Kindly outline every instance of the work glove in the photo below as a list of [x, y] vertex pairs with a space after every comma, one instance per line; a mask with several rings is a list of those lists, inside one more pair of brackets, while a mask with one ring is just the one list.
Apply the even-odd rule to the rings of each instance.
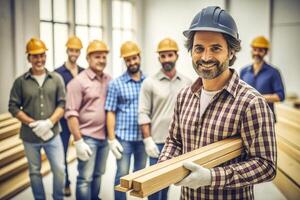
[[211, 171], [208, 169], [194, 163], [190, 161], [186, 161], [188, 162], [184, 162], [183, 165], [186, 169], [190, 170], [191, 172], [189, 175], [179, 182], [174, 185], [178, 186], [182, 186], [194, 189], [196, 189], [202, 186], [206, 186], [211, 185], [212, 178], [211, 175]]
[[77, 158], [83, 161], [87, 161], [91, 156], [92, 155], [92, 151], [89, 146], [85, 143], [83, 139], [82, 138], [79, 140], [74, 142], [76, 150]]
[[144, 145], [145, 143], [145, 148], [146, 152], [149, 157], [158, 158], [160, 153], [160, 152], [157, 146], [153, 140], [152, 137], [148, 137], [144, 139], [143, 138]]
[[40, 137], [44, 140], [42, 141], [47, 141], [53, 137], [54, 135], [53, 131], [51, 129], [42, 136]]
[[47, 120], [41, 120], [35, 121], [29, 124], [29, 127], [32, 128], [33, 132], [39, 137], [42, 137], [43, 135], [51, 130], [52, 127], [53, 129], [53, 124], [50, 119], [45, 119]]
[[117, 139], [112, 139], [114, 140], [108, 140], [109, 147], [112, 152], [116, 158], [117, 159], [121, 159], [122, 157], [123, 148], [122, 146]]

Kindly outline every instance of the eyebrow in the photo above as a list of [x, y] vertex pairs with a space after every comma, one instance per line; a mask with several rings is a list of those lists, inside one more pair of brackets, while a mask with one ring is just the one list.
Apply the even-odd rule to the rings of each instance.
[[[222, 45], [218, 44], [213, 44], [209, 46], [216, 47], [224, 47]], [[196, 44], [193, 46], [198, 47], [203, 47], [203, 45], [201, 44]]]

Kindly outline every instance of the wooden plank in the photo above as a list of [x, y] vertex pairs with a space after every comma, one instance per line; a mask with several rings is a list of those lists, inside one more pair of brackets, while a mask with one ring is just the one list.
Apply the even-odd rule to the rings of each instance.
[[288, 126], [279, 122], [280, 123], [276, 123], [275, 128], [276, 133], [277, 137], [282, 139], [287, 143], [298, 150], [300, 150], [300, 129], [297, 129], [290, 126]]
[[300, 151], [295, 148], [292, 147], [294, 146], [289, 145], [288, 142], [287, 142], [283, 139], [281, 137], [277, 137], [277, 141], [278, 149], [279, 151], [283, 151], [284, 152], [294, 159], [299, 163], [300, 163]]
[[10, 118], [12, 119], [3, 120], [5, 121], [0, 122], [0, 129], [1, 129], [8, 126], [18, 123], [19, 123], [19, 120], [15, 118]]
[[287, 121], [294, 125], [299, 126], [300, 126], [300, 110], [292, 107], [283, 103], [275, 103], [275, 111], [277, 115], [278, 119], [278, 122], [281, 122], [283, 120], [285, 122]]
[[240, 139], [234, 138], [229, 138], [215, 143], [213, 143], [204, 147], [201, 147], [201, 149], [198, 149], [179, 156], [154, 165], [150, 166], [146, 168], [127, 175], [120, 178], [120, 186], [128, 189], [132, 188], [132, 180], [152, 172], [155, 171], [156, 171], [162, 168], [170, 166], [172, 164], [176, 163], [194, 156], [200, 153], [206, 152], [207, 151], [211, 149], [217, 148], [219, 146], [232, 141], [238, 140]]
[[0, 122], [6, 120], [13, 117], [12, 116], [11, 114], [7, 112], [8, 113], [4, 113], [0, 114]]
[[19, 137], [19, 135], [16, 135], [12, 136], [1, 141], [0, 142], [0, 153], [1, 153], [17, 146], [21, 144], [22, 144], [22, 140]]
[[[213, 160], [207, 162], [203, 164], [196, 162], [195, 163], [207, 168], [211, 168], [215, 166], [217, 166], [225, 162], [237, 157], [241, 155], [241, 153], [242, 149], [238, 149], [227, 154], [219, 157]], [[158, 186], [154, 185], [153, 187], [149, 187], [148, 190], [141, 190], [137, 191], [133, 190], [130, 192], [130, 195], [137, 197], [143, 198], [150, 195], [164, 188], [170, 186], [168, 185], [160, 185]], [[184, 176], [183, 177], [187, 176], [190, 172], [187, 170], [186, 169], [183, 173]], [[176, 183], [182, 179], [176, 180], [177, 181], [173, 183]], [[158, 189], [159, 186], [161, 189]]]
[[[10, 199], [20, 192], [27, 188], [30, 184], [30, 182], [28, 168], [17, 175], [8, 179], [7, 180], [0, 183], [0, 199], [2, 200], [6, 200]], [[50, 165], [47, 159], [45, 159], [42, 164], [41, 174], [44, 176], [48, 174], [50, 171]], [[69, 163], [75, 160], [76, 158], [76, 151], [74, 146], [71, 146], [68, 151], [68, 156], [67, 158]]]
[[[183, 167], [183, 162], [187, 161], [191, 161], [201, 165], [225, 155], [229, 153], [242, 148], [242, 142], [239, 138], [239, 140], [235, 140], [224, 144], [218, 147], [197, 155], [179, 162], [177, 162], [169, 166], [145, 175], [133, 180], [133, 187], [134, 191], [141, 192], [142, 190], [143, 195], [149, 195], [153, 192], [158, 191], [166, 187], [183, 179], [189, 172], [186, 168]], [[222, 160], [221, 164], [227, 160]]]
[[273, 182], [276, 186], [283, 194], [287, 199], [296, 200], [298, 200], [300, 196], [300, 187], [298, 186], [290, 179], [279, 169], [277, 169], [277, 174]]
[[25, 155], [24, 152], [24, 146], [21, 144], [17, 146], [0, 154], [0, 167], [2, 167], [9, 163], [18, 159], [19, 158], [24, 156]]
[[10, 126], [6, 127], [5, 127], [1, 129], [0, 130], [0, 140], [2, 140], [13, 135], [18, 134], [21, 127], [21, 123], [17, 123]]
[[291, 179], [298, 185], [300, 185], [300, 175], [299, 171], [300, 169], [300, 165], [297, 161], [292, 158], [287, 154], [282, 151], [278, 151], [278, 168], [286, 174]]

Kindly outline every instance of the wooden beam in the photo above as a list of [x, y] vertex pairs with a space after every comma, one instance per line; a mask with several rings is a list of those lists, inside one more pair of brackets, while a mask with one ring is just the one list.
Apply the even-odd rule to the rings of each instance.
[[11, 136], [19, 133], [21, 125], [20, 121], [19, 123], [14, 124], [10, 126], [6, 127], [0, 129], [0, 140], [4, 139]]
[[12, 119], [8, 119], [0, 122], [0, 129], [8, 126], [11, 125], [21, 122], [19, 120], [15, 118], [10, 118]]
[[202, 149], [197, 149], [182, 155], [173, 158], [157, 164], [148, 167], [135, 172], [122, 177], [121, 177], [120, 181], [120, 185], [121, 187], [131, 189], [132, 187], [132, 181], [137, 178], [143, 176], [147, 174], [169, 166], [177, 162], [179, 162], [194, 156], [200, 153], [203, 153], [209, 150], [210, 150], [227, 143], [239, 139], [233, 138], [229, 138], [203, 147], [200, 148]]
[[300, 174], [299, 172], [300, 168], [300, 164], [295, 160], [289, 156], [289, 155], [282, 151], [278, 151], [278, 168], [283, 172], [298, 185], [300, 186]]
[[[289, 143], [285, 141], [282, 137], [278, 136], [280, 137], [277, 136], [277, 139], [278, 151], [282, 151], [284, 152], [294, 159], [299, 163], [300, 163], [300, 151], [292, 146], [293, 145], [289, 145]], [[299, 133], [300, 135], [300, 132]]]
[[12, 116], [11, 114], [7, 112], [8, 113], [4, 113], [0, 114], [0, 122], [6, 120], [13, 117]]
[[[211, 165], [207, 164], [208, 167], [212, 167], [223, 163], [231, 159], [240, 155], [241, 154], [242, 142], [240, 138], [235, 140], [231, 141], [202, 153], [184, 160], [175, 163], [169, 166], [147, 174], [138, 178], [133, 180], [133, 186], [134, 192], [130, 192], [134, 195], [137, 195], [143, 197], [150, 195], [170, 185], [178, 182], [182, 179], [189, 174], [189, 170], [183, 167], [183, 162], [187, 161], [191, 161], [196, 163], [200, 165], [204, 165], [209, 162], [213, 163], [215, 165], [209, 164]], [[228, 154], [234, 152], [236, 152], [228, 156], [218, 160], [217, 159]], [[234, 157], [231, 156], [234, 155]]]

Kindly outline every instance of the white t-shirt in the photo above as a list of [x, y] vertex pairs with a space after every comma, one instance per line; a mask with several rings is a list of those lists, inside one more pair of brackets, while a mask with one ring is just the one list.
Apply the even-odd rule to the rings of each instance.
[[38, 83], [40, 87], [42, 86], [46, 76], [46, 73], [41, 74], [43, 75], [32, 75], [36, 80]]
[[202, 88], [201, 90], [200, 101], [200, 116], [201, 118], [203, 114], [206, 109], [211, 101], [215, 95], [219, 93], [222, 90], [214, 91], [207, 91]]

